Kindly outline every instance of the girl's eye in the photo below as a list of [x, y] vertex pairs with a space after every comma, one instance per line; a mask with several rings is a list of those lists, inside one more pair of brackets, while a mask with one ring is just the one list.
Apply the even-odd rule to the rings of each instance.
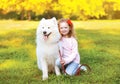
[[60, 27], [60, 29], [63, 29], [63, 27]]
[[64, 28], [67, 29], [67, 27]]

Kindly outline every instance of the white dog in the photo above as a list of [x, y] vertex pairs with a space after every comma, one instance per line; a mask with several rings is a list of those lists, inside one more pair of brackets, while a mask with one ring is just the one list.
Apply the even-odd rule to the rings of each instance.
[[58, 67], [55, 65], [55, 61], [59, 55], [59, 53], [58, 42], [61, 36], [60, 35], [58, 28], [57, 21], [55, 17], [51, 18], [53, 19], [46, 19], [44, 18], [41, 20], [37, 29], [37, 34], [36, 32], [37, 38], [36, 37], [37, 45], [37, 50], [36, 48], [37, 56], [37, 61], [38, 67], [41, 71], [42, 70], [43, 75], [42, 76], [43, 80], [47, 79], [48, 77], [48, 72], [53, 71], [55, 71], [56, 75], [60, 75], [60, 71]]

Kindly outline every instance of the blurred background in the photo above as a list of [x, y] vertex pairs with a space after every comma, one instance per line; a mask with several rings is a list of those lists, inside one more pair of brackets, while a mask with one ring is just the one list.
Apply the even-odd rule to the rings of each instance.
[[[120, 0], [0, 0], [0, 84], [49, 84], [85, 84], [120, 84]], [[79, 52], [81, 56], [80, 60], [82, 64], [87, 64], [91, 67], [92, 71], [92, 73], [88, 74], [81, 74], [80, 76], [76, 76], [68, 77], [64, 76], [56, 77], [56, 75], [52, 74], [48, 75], [50, 76], [48, 80], [43, 82], [42, 79], [42, 72], [38, 69], [37, 65], [36, 56], [36, 30], [38, 26], [39, 22], [43, 17], [47, 19], [49, 18], [56, 17], [58, 21], [61, 18], [70, 18], [74, 24], [77, 38], [79, 46]]]
[[98, 19], [120, 19], [120, 0], [0, 0], [0, 19], [7, 19], [24, 20], [39, 20], [43, 17], [47, 18], [56, 17], [58, 19], [63, 17], [65, 18], [69, 18], [73, 20], [81, 20]]

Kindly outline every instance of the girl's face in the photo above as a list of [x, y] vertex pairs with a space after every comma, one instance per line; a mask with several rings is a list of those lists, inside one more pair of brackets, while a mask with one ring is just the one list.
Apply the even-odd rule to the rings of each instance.
[[66, 22], [62, 22], [59, 24], [59, 28], [60, 32], [63, 36], [63, 37], [67, 37], [70, 30], [69, 26]]

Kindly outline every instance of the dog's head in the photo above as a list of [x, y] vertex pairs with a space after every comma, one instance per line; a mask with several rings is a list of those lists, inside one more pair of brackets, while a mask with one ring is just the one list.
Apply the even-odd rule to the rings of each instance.
[[55, 17], [51, 18], [53, 19], [47, 19], [43, 18], [40, 22], [40, 24], [39, 24], [37, 33], [40, 33], [40, 36], [41, 34], [44, 40], [47, 40], [51, 37], [49, 36], [56, 35], [55, 33], [59, 33], [58, 28], [57, 21]]

